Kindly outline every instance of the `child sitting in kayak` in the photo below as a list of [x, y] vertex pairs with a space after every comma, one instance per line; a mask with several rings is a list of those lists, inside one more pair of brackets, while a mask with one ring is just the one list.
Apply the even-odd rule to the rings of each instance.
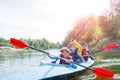
[[89, 56], [91, 59], [91, 60], [95, 60], [94, 59], [91, 54], [88, 48], [88, 46], [87, 42], [83, 42], [81, 43], [82, 47], [82, 56], [85, 61], [88, 61]]
[[[62, 59], [61, 58], [59, 64], [65, 64], [69, 65], [72, 61], [72, 56], [70, 56], [70, 51], [67, 47], [63, 47], [60, 51], [61, 52], [60, 56]], [[65, 59], [65, 60], [64, 61], [64, 59]]]
[[67, 64], [67, 65], [71, 64], [72, 60], [72, 56], [70, 56], [70, 51], [67, 47], [63, 47], [60, 51], [61, 52], [60, 57], [61, 58], [58, 57], [49, 55], [49, 53], [47, 53], [47, 54], [50, 59], [54, 59], [55, 60], [51, 62], [53, 63], [56, 63], [59, 58], [60, 60], [59, 64]]
[[71, 55], [74, 62], [79, 62], [77, 63], [82, 62], [81, 54], [82, 48], [82, 46], [75, 40], [71, 42]]

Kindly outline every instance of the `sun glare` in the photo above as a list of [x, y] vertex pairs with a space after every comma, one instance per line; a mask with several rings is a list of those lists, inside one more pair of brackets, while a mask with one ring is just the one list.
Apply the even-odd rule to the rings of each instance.
[[[92, 14], [95, 15], [100, 15], [105, 9], [109, 7], [109, 4], [110, 0], [31, 0], [28, 2], [23, 3], [25, 4], [25, 5], [22, 4], [16, 5], [16, 2], [18, 3], [22, 1], [20, 0], [21, 1], [17, 0], [19, 1], [14, 2], [10, 2], [14, 5], [10, 5], [8, 6], [12, 6], [8, 8], [4, 7], [4, 3], [3, 5], [1, 0], [1, 2], [0, 4], [2, 4], [3, 8], [2, 12], [6, 14], [1, 15], [3, 16], [0, 21], [1, 21], [7, 25], [4, 28], [4, 30], [0, 31], [2, 35], [5, 31], [4, 35], [6, 38], [11, 37], [17, 37], [22, 38], [20, 37], [27, 38], [36, 38], [40, 39], [42, 38], [46, 38], [50, 41], [55, 42], [60, 41], [58, 42], [63, 41], [68, 32], [74, 27], [74, 22], [75, 24], [78, 19], [79, 21], [79, 17], [83, 17], [87, 15], [88, 16]], [[8, 5], [8, 4], [5, 3], [5, 5]], [[23, 7], [24, 7], [24, 9], [20, 8]]]
[[[45, 24], [47, 20], [48, 20], [49, 23], [47, 23], [48, 25], [44, 24], [44, 25], [41, 26], [47, 26], [48, 27], [48, 25], [51, 27], [52, 26], [52, 28], [50, 28], [48, 30], [46, 29], [47, 31], [44, 32], [44, 33], [47, 32], [47, 33], [53, 33], [52, 35], [54, 35], [53, 39], [54, 38], [54, 40], [57, 40], [58, 39], [58, 37], [54, 37], [59, 35], [61, 35], [61, 39], [64, 39], [63, 37], [66, 35], [67, 35], [68, 30], [70, 30], [72, 26], [73, 27], [75, 22], [76, 23], [76, 20], [79, 19], [79, 17], [85, 16], [88, 15], [88, 16], [92, 14], [96, 15], [96, 16], [100, 15], [105, 9], [108, 8], [109, 5], [109, 0], [52, 0], [50, 1], [48, 0], [46, 1], [46, 0], [42, 0], [42, 3], [44, 3], [45, 5], [38, 5], [37, 7], [38, 7], [38, 11], [44, 12], [45, 13], [52, 17], [52, 19], [50, 18], [50, 20], [49, 20], [49, 17], [47, 17], [47, 19], [45, 19]], [[53, 32], [51, 32], [53, 29], [57, 29], [55, 30], [57, 34], [55, 34]], [[61, 34], [64, 33], [64, 34]], [[49, 24], [49, 23], [51, 23]], [[39, 7], [40, 7], [40, 8]], [[46, 17], [45, 17], [46, 18]], [[59, 25], [58, 25], [59, 24]], [[43, 29], [42, 29], [43, 30]], [[63, 31], [63, 32], [62, 31]], [[61, 33], [62, 32], [62, 33]], [[50, 39], [51, 39], [51, 38]]]
[[108, 8], [109, 2], [109, 0], [87, 0], [86, 3], [87, 1], [86, 6], [87, 7], [89, 8], [87, 9], [88, 13], [93, 13], [97, 15], [100, 15], [104, 10]]
[[[73, 15], [77, 13], [79, 16], [82, 15], [88, 15], [92, 13], [92, 14], [99, 15], [106, 9], [108, 8], [109, 4], [109, 0], [76, 0], [78, 1], [74, 0], [72, 0], [74, 1], [70, 3], [74, 5], [70, 6], [72, 5], [69, 6], [70, 5], [66, 5], [70, 7], [70, 10], [73, 12], [70, 14], [74, 14]], [[63, 7], [63, 9], [64, 9], [64, 8]]]

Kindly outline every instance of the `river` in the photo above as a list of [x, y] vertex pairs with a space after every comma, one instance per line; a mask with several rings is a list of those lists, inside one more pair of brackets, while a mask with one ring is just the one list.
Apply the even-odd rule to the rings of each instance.
[[[39, 64], [41, 60], [42, 61], [49, 61], [49, 58], [44, 54], [39, 52], [26, 50], [0, 50], [0, 78], [1, 78], [14, 73], [19, 71], [24, 70], [31, 67]], [[120, 80], [120, 58], [116, 58], [115, 56], [113, 57], [112, 58], [109, 56], [111, 58], [104, 58], [99, 55], [103, 54], [102, 55], [106, 53], [98, 53], [94, 55], [95, 57], [95, 62], [92, 67], [100, 67], [108, 69], [114, 72], [115, 74], [114, 78], [105, 79], [105, 78], [96, 77], [92, 71], [88, 70], [87, 70], [82, 73], [78, 74], [75, 76], [70, 78], [69, 80]], [[51, 50], [47, 50], [52, 54], [57, 55], [59, 54], [59, 51], [54, 49]], [[116, 56], [120, 55], [117, 53], [119, 55], [116, 55]]]

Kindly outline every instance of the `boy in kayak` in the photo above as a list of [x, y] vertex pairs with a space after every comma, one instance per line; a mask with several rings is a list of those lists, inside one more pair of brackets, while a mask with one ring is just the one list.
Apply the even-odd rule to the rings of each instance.
[[91, 59], [91, 60], [95, 60], [94, 59], [91, 54], [88, 48], [88, 46], [87, 42], [83, 42], [81, 43], [82, 47], [82, 56], [85, 61], [88, 61], [89, 56]]
[[81, 54], [82, 48], [82, 46], [75, 40], [71, 42], [71, 50], [70, 48], [71, 52], [71, 55], [74, 62], [82, 62]]
[[[63, 47], [60, 51], [61, 52], [60, 56], [62, 59], [61, 58], [59, 64], [67, 64], [67, 65], [71, 64], [72, 60], [72, 56], [70, 55], [70, 51], [67, 47]], [[65, 59], [67, 60], [62, 60]]]

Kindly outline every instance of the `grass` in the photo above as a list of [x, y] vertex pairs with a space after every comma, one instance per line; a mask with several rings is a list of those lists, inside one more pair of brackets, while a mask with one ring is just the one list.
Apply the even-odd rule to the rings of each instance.
[[100, 61], [95, 61], [94, 66], [97, 65], [105, 63]]
[[120, 53], [120, 51], [115, 52], [113, 51], [109, 52], [111, 51], [104, 51], [106, 52], [101, 52], [100, 54], [100, 52], [95, 54], [94, 57], [97, 57], [98, 56], [103, 59], [109, 59], [113, 58], [120, 59], [120, 55], [119, 57]]

